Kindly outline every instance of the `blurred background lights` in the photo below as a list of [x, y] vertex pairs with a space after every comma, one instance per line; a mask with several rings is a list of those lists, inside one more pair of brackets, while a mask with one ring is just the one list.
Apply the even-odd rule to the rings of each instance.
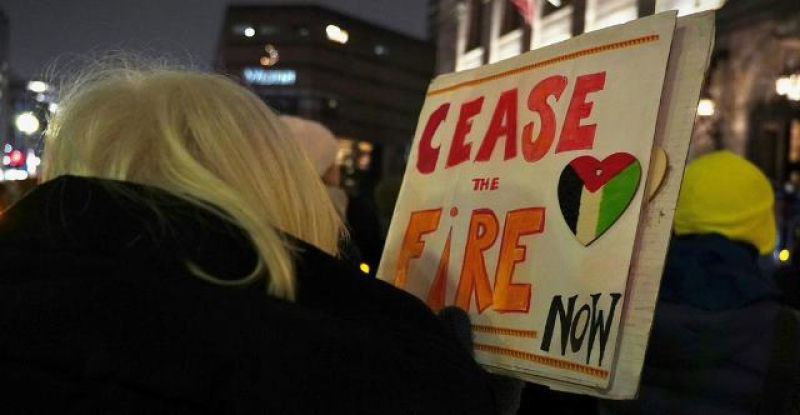
[[40, 81], [30, 81], [27, 85], [27, 89], [32, 92], [37, 93], [44, 93], [48, 88], [48, 84], [44, 82]]
[[800, 101], [800, 73], [795, 74], [780, 76], [776, 81], [776, 91], [779, 95], [784, 96], [793, 101]]
[[349, 39], [349, 33], [336, 25], [330, 24], [326, 28], [326, 34], [328, 39], [334, 42], [342, 44], [346, 44]]
[[31, 135], [38, 131], [40, 127], [40, 123], [37, 117], [31, 112], [23, 112], [16, 117], [15, 122], [15, 126], [19, 131], [28, 135]]
[[255, 36], [256, 32], [254, 28], [252, 27], [248, 27], [244, 29], [244, 35], [249, 38]]
[[38, 168], [41, 164], [41, 159], [31, 150], [29, 150], [25, 159], [26, 161], [26, 170], [29, 175], [36, 175]]
[[698, 104], [697, 114], [704, 117], [711, 116], [715, 115], [715, 106], [714, 102], [710, 99], [701, 99]]
[[779, 253], [779, 257], [780, 261], [784, 262], [788, 261], [790, 257], [790, 253], [788, 249], [782, 249]]

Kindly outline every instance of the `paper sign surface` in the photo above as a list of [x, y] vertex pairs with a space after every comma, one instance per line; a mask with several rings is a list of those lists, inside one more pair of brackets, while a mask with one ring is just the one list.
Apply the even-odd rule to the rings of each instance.
[[486, 367], [528, 379], [543, 379], [592, 391], [609, 391], [616, 369], [622, 323], [634, 250], [641, 228], [647, 175], [677, 16], [673, 11], [595, 32], [472, 71], [441, 76], [432, 82], [423, 108], [388, 238], [378, 277], [415, 294], [434, 309], [454, 304], [468, 311], [474, 327], [476, 359]]

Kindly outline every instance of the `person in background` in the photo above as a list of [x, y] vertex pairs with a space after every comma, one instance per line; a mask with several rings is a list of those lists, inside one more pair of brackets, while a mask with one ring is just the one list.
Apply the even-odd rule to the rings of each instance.
[[499, 412], [485, 373], [423, 302], [381, 281], [363, 277], [355, 267], [336, 258], [342, 224], [313, 166], [273, 112], [255, 95], [223, 76], [161, 67], [141, 67], [123, 61], [118, 65], [96, 67], [62, 89], [61, 106], [46, 130], [43, 183], [0, 216], [0, 384], [0, 413], [101, 413], [444, 414], [491, 414]]
[[381, 223], [376, 210], [369, 201], [362, 197], [351, 197], [340, 186], [340, 169], [337, 163], [337, 156], [339, 149], [338, 142], [331, 131], [320, 123], [298, 117], [282, 115], [281, 119], [287, 126], [293, 137], [300, 143], [324, 184], [337, 212], [344, 221], [348, 231], [348, 238], [344, 241], [343, 256], [361, 264], [361, 270], [373, 277], [379, 265], [384, 244]]
[[394, 211], [402, 184], [403, 176], [399, 175], [392, 175], [383, 178], [377, 185], [375, 191], [375, 196], [382, 227], [382, 234], [385, 240], [389, 227]]
[[675, 216], [674, 234], [667, 256], [638, 398], [633, 401], [601, 401], [601, 413], [628, 414], [773, 414], [796, 413], [799, 379], [798, 318], [791, 310], [778, 304], [779, 293], [769, 277], [761, 274], [757, 263], [758, 255], [773, 252], [776, 235], [773, 190], [766, 177], [751, 163], [728, 151], [719, 151], [697, 158], [686, 169]]

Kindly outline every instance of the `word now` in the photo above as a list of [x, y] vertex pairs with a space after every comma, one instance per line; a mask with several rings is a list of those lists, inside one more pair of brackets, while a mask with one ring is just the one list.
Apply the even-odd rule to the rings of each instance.
[[[538, 136], [533, 138], [533, 122], [525, 123], [520, 137], [522, 154], [526, 161], [535, 162], [543, 158], [549, 151], [555, 139], [557, 123], [556, 115], [548, 100], [552, 96], [558, 103], [568, 84], [568, 77], [556, 75], [544, 79], [534, 86], [526, 97], [527, 109], [539, 115], [541, 126]], [[590, 117], [594, 103], [587, 100], [587, 95], [604, 89], [606, 72], [577, 76], [573, 93], [563, 120], [559, 140], [555, 152], [592, 149], [594, 141], [596, 124], [581, 125], [581, 120]], [[484, 162], [490, 159], [499, 140], [504, 137], [504, 161], [517, 157], [518, 89], [514, 88], [501, 93], [494, 105], [493, 114], [474, 157], [474, 162]], [[473, 158], [472, 143], [465, 141], [473, 126], [473, 118], [483, 112], [485, 97], [481, 96], [461, 104], [447, 156], [445, 168], [452, 168]], [[416, 168], [422, 174], [432, 173], [436, 168], [441, 148], [431, 145], [436, 132], [449, 116], [452, 103], [444, 103], [431, 113], [426, 123], [419, 141]]]
[[[610, 335], [611, 325], [614, 319], [617, 304], [621, 297], [619, 293], [610, 294], [611, 299], [610, 310], [606, 315], [603, 310], [598, 307], [598, 302], [602, 294], [591, 294], [591, 305], [583, 304], [576, 312], [575, 307], [578, 296], [570, 296], [566, 310], [561, 295], [555, 296], [552, 300], [540, 349], [549, 352], [556, 325], [556, 320], [560, 321], [561, 356], [565, 355], [568, 344], [574, 354], [580, 352], [584, 345], [587, 345], [586, 363], [589, 364], [594, 346], [598, 342], [600, 350], [598, 361], [598, 365], [602, 365], [606, 345]], [[588, 343], [585, 342], [588, 329]]]
[[[490, 281], [484, 254], [494, 246], [500, 233], [500, 225], [493, 211], [488, 209], [477, 209], [472, 212], [455, 296], [454, 304], [469, 312], [471, 300], [474, 295], [479, 314], [491, 306], [494, 311], [528, 313], [531, 300], [531, 284], [513, 283], [514, 273], [517, 264], [526, 260], [527, 247], [520, 244], [520, 237], [544, 232], [545, 207], [534, 207], [507, 212], [503, 225], [499, 256], [494, 273], [494, 285]], [[436, 231], [439, 226], [442, 208], [412, 212], [399, 253], [394, 284], [403, 289], [406, 285], [411, 261], [420, 257], [425, 247], [424, 236]], [[452, 233], [452, 228], [448, 235], [433, 282], [428, 292], [427, 303], [434, 310], [444, 306], [446, 292]]]

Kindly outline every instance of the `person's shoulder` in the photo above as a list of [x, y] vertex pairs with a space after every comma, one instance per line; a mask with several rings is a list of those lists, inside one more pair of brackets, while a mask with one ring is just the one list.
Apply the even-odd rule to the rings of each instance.
[[410, 294], [397, 288], [386, 282], [370, 277], [359, 270], [354, 263], [331, 256], [310, 245], [300, 242], [294, 242], [297, 283], [297, 303], [302, 306], [323, 310], [344, 317], [376, 322], [381, 319], [388, 319], [394, 325], [409, 325], [418, 330], [435, 325], [437, 330], [440, 326], [433, 313], [422, 301]]
[[[469, 354], [448, 332], [430, 309], [419, 299], [385, 282], [364, 275], [354, 265], [326, 254], [301, 242], [296, 249], [298, 287], [296, 304], [301, 308], [314, 310], [329, 321], [326, 329], [331, 337], [317, 357], [330, 371], [320, 379], [340, 378], [341, 373], [348, 372], [350, 378], [356, 377], [351, 385], [340, 385], [333, 389], [352, 391], [354, 385], [373, 392], [374, 397], [366, 399], [358, 405], [369, 402], [375, 409], [386, 408], [380, 413], [492, 413], [493, 405], [485, 375]], [[402, 391], [405, 396], [395, 396]]]

